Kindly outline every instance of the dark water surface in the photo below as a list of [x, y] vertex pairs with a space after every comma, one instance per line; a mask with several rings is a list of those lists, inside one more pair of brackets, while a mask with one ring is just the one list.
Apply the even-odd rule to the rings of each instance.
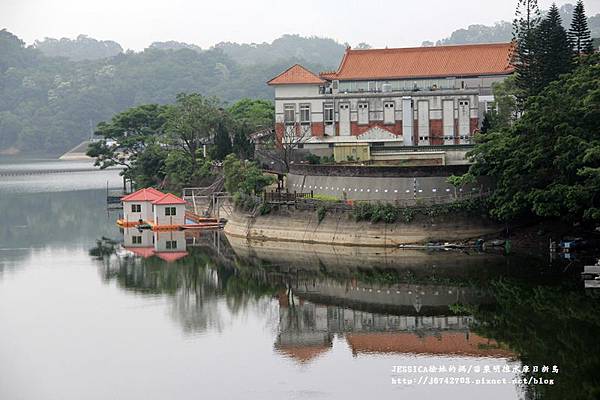
[[[545, 255], [533, 258], [487, 254], [432, 253], [249, 242], [213, 233], [196, 234], [119, 231], [105, 205], [106, 183], [115, 188], [121, 183], [117, 171], [0, 177], [0, 399], [15, 399], [383, 399], [513, 399], [528, 398], [561, 399], [596, 398], [599, 392], [600, 316], [598, 295], [584, 290], [578, 278], [579, 265], [560, 262], [550, 263]], [[554, 379], [555, 385], [517, 384], [512, 379]], [[550, 367], [550, 372], [521, 372], [524, 366]], [[422, 368], [418, 373], [396, 373], [394, 366]], [[165, 251], [165, 240], [178, 242], [178, 249]], [[482, 384], [480, 379], [499, 380], [505, 378], [509, 383]], [[142, 244], [132, 245], [131, 236], [142, 235]], [[409, 384], [399, 382], [403, 378], [415, 380]]]

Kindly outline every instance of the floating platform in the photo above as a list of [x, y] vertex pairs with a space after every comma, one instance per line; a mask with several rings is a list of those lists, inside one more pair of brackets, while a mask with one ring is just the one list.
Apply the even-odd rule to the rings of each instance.
[[224, 225], [224, 223], [214, 218], [205, 218], [206, 222], [180, 224], [166, 225], [159, 225], [146, 221], [129, 221], [122, 219], [118, 219], [116, 222], [118, 226], [125, 228], [137, 227], [143, 229], [149, 229], [153, 231], [162, 231], [185, 230], [190, 230], [194, 229], [199, 230], [204, 230], [221, 229]]
[[117, 223], [118, 226], [123, 227], [127, 227], [127, 228], [131, 227], [135, 227], [139, 225], [143, 224], [146, 222], [134, 221], [130, 221], [123, 219], [117, 219], [116, 223]]

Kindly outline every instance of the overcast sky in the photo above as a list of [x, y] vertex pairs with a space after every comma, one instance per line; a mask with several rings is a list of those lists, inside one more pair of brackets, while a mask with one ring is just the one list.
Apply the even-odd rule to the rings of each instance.
[[[222, 41], [251, 42], [269, 42], [285, 33], [328, 37], [355, 45], [360, 42], [366, 42], [376, 47], [419, 46], [423, 40], [436, 40], [449, 36], [452, 31], [473, 24], [490, 24], [502, 20], [512, 21], [516, 0], [306, 0], [299, 1], [273, 0], [93, 0], [0, 0], [0, 28], [4, 27], [30, 44], [36, 39], [70, 37], [85, 34], [94, 38], [116, 40], [126, 49], [141, 50], [154, 41], [173, 40], [196, 44], [205, 48]], [[584, 0], [588, 16], [600, 13], [600, 0]], [[552, 0], [539, 0], [540, 7], [547, 10]], [[556, 2], [559, 6], [577, 0]]]

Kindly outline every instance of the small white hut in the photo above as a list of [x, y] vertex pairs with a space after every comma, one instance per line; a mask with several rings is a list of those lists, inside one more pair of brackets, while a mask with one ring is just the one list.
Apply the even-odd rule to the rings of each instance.
[[153, 188], [141, 189], [122, 198], [121, 200], [123, 204], [123, 218], [126, 224], [129, 222], [134, 223], [148, 222], [154, 220], [153, 210], [153, 206], [152, 202], [166, 195], [165, 194]]
[[186, 202], [181, 198], [170, 193], [168, 193], [152, 202], [154, 218], [154, 224], [158, 226], [168, 226], [185, 225], [185, 218]]

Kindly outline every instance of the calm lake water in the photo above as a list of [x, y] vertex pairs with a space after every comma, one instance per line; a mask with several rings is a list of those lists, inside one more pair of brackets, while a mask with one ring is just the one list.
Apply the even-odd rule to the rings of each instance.
[[[434, 253], [249, 242], [215, 233], [194, 234], [121, 231], [114, 225], [116, 214], [106, 212], [106, 186], [119, 188], [121, 181], [117, 171], [82, 171], [88, 163], [32, 162], [0, 165], [1, 170], [37, 172], [29, 175], [0, 175], [0, 399], [363, 399], [367, 398], [390, 399], [517, 399], [528, 398], [561, 399], [598, 398], [600, 391], [600, 338], [599, 295], [582, 287], [579, 263], [549, 261], [548, 256], [530, 257], [487, 254]], [[554, 385], [518, 384], [512, 379], [554, 379]], [[41, 174], [40, 169], [55, 170], [65, 167], [76, 172]], [[177, 250], [164, 251], [164, 241], [177, 241]], [[142, 235], [142, 244], [132, 244], [131, 236]]]

